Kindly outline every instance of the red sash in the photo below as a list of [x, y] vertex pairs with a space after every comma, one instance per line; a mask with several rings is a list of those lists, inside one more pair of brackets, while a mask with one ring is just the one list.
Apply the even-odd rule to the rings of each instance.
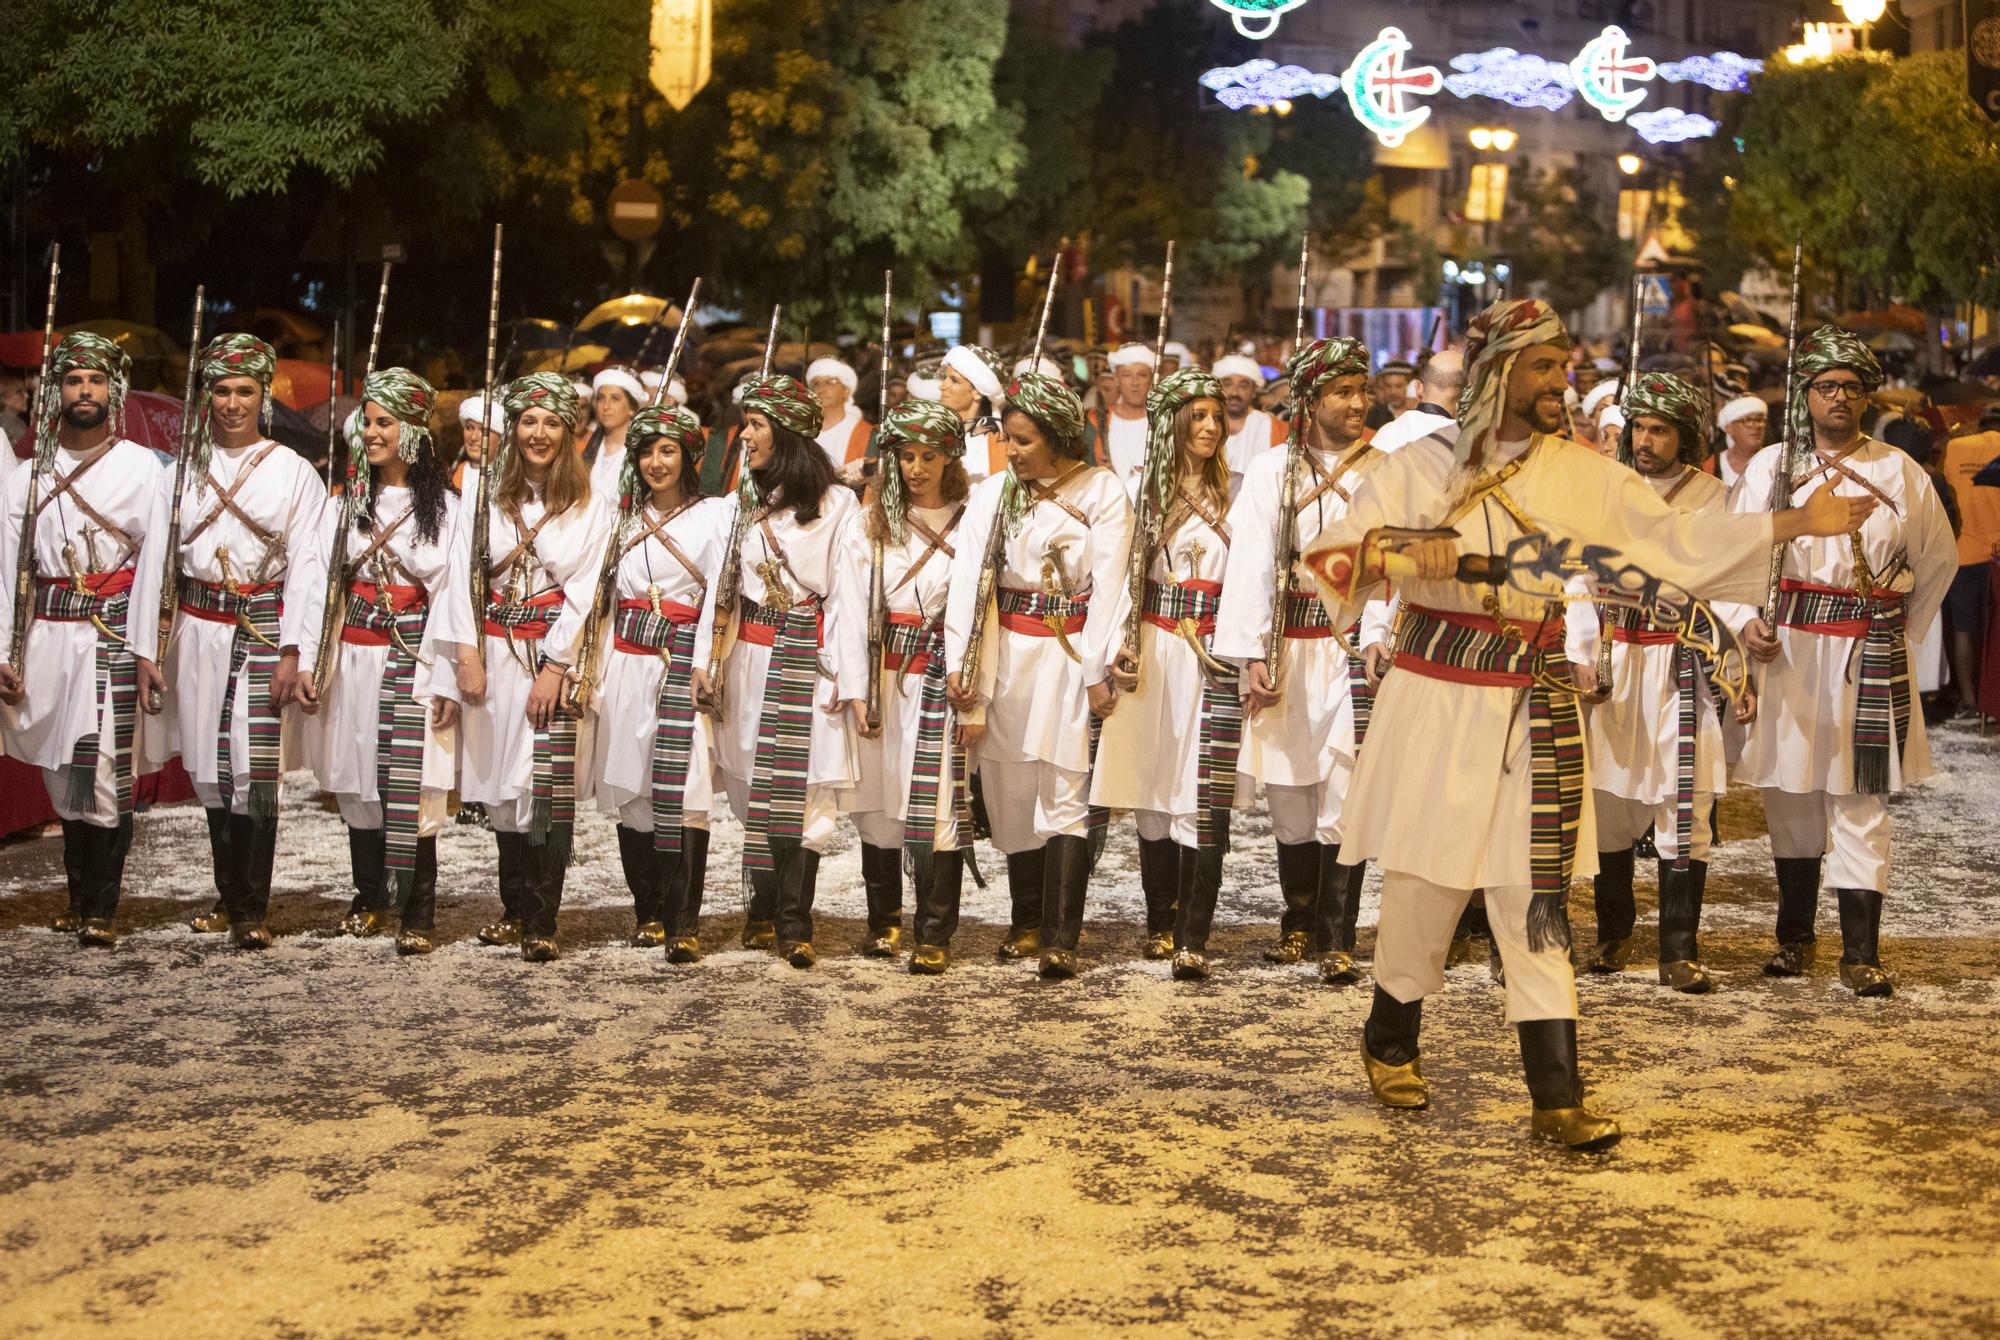
[[[357, 581], [350, 584], [350, 594], [370, 606], [376, 606], [381, 591], [386, 590], [389, 596], [391, 614], [400, 614], [427, 604], [427, 592], [423, 587], [392, 585], [382, 588], [373, 582]], [[346, 622], [342, 626], [341, 640], [345, 645], [384, 647], [390, 645], [390, 633], [387, 627], [378, 630]]]
[[[663, 599], [658, 602], [658, 615], [670, 625], [684, 625], [698, 622], [699, 609], [677, 602]], [[661, 648], [634, 642], [621, 635], [614, 634], [613, 646], [618, 651], [633, 655], [659, 656]], [[630, 599], [619, 601], [617, 608], [621, 610], [634, 610], [654, 614], [654, 603], [649, 599]]]
[[[546, 639], [552, 627], [552, 621], [545, 619], [521, 622], [510, 627], [515, 639], [532, 641]], [[558, 589], [541, 593], [520, 602], [521, 606], [544, 610], [560, 608], [564, 594]], [[508, 638], [510, 626], [488, 618], [483, 621], [483, 632], [485, 636]], [[502, 593], [489, 590], [489, 603], [503, 604]]]

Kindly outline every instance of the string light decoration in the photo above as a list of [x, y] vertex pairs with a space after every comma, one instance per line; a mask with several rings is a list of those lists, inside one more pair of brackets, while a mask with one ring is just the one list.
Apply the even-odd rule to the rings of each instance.
[[1442, 74], [1434, 67], [1403, 68], [1402, 62], [1412, 45], [1399, 29], [1385, 26], [1373, 41], [1362, 48], [1340, 79], [1354, 114], [1386, 147], [1394, 148], [1430, 117], [1431, 107], [1409, 105], [1407, 97], [1437, 93], [1443, 86]]
[[1260, 40], [1270, 37], [1276, 30], [1283, 14], [1303, 4], [1306, 0], [1210, 0], [1219, 8], [1230, 14], [1234, 29], [1244, 37]]
[[1216, 67], [1200, 75], [1200, 83], [1213, 92], [1218, 102], [1232, 110], [1259, 107], [1273, 107], [1310, 96], [1324, 99], [1339, 91], [1342, 82], [1338, 76], [1313, 72], [1299, 65], [1281, 65], [1266, 59], [1256, 59], [1236, 66]]
[[1750, 75], [1761, 72], [1765, 67], [1762, 60], [1745, 57], [1732, 52], [1717, 52], [1707, 55], [1698, 55], [1679, 61], [1660, 63], [1656, 69], [1660, 77], [1669, 82], [1692, 82], [1720, 92], [1748, 91]]
[[1646, 99], [1646, 89], [1629, 87], [1628, 83], [1643, 83], [1655, 79], [1656, 65], [1650, 58], [1627, 56], [1629, 40], [1621, 28], [1611, 24], [1585, 44], [1570, 64], [1579, 95], [1609, 121], [1620, 121]]
[[1457, 73], [1445, 77], [1445, 88], [1461, 99], [1477, 96], [1490, 98], [1517, 107], [1556, 111], [1567, 105], [1573, 96], [1574, 78], [1568, 65], [1504, 47], [1455, 56], [1448, 63]]
[[1718, 123], [1709, 117], [1686, 112], [1677, 108], [1659, 108], [1631, 115], [1626, 122], [1648, 143], [1674, 143], [1713, 136], [1719, 128]]

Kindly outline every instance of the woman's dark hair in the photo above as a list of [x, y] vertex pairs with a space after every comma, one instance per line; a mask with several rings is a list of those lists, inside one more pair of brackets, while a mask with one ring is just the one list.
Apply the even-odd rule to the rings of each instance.
[[[668, 439], [665, 434], [654, 434], [635, 443], [628, 441], [627, 452], [635, 472], [648, 449], [657, 441], [665, 440], [679, 452], [681, 457], [680, 487], [684, 498], [691, 500], [705, 496], [701, 478], [705, 453], [692, 453], [676, 439]], [[642, 474], [638, 479], [641, 499], [648, 496]]]
[[838, 482], [833, 465], [816, 441], [803, 437], [766, 416], [773, 438], [772, 463], [764, 469], [751, 472], [760, 496], [773, 506], [792, 510], [800, 524], [809, 525], [818, 520], [826, 495]]
[[[437, 543], [444, 518], [449, 478], [433, 443], [418, 451], [415, 459], [409, 463], [407, 482], [413, 497], [413, 519], [419, 540], [427, 544]], [[362, 530], [373, 533], [379, 492], [378, 488], [370, 491], [367, 516], [363, 519]]]

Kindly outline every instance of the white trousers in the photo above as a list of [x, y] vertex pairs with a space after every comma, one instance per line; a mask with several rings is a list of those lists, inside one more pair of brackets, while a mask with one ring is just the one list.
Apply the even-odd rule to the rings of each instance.
[[[368, 801], [353, 795], [334, 793], [343, 820], [350, 829], [379, 829], [384, 827], [383, 807], [380, 801]], [[419, 838], [437, 837], [446, 816], [447, 791], [424, 787], [420, 794], [418, 833]]]
[[1149, 810], [1139, 810], [1134, 813], [1139, 838], [1150, 841], [1168, 840], [1185, 847], [1198, 846], [1197, 817], [1192, 814], [1181, 815]]
[[[620, 805], [617, 812], [617, 822], [621, 825], [639, 832], [652, 833], [654, 823], [651, 796], [636, 796]], [[704, 811], [683, 811], [682, 829], [698, 829], [706, 831], [710, 825], [710, 814]]]
[[54, 809], [60, 818], [66, 821], [79, 821], [103, 828], [116, 828], [118, 823], [116, 781], [112, 760], [109, 754], [101, 753], [95, 773], [91, 809], [87, 811], [76, 810], [69, 805], [71, 779], [77, 770], [73, 764], [42, 770], [46, 789]]
[[[906, 824], [904, 820], [880, 811], [856, 811], [849, 815], [864, 844], [885, 849], [899, 849], [904, 845]], [[933, 844], [938, 851], [956, 850], [959, 845], [959, 833], [955, 815], [948, 809], [938, 815], [934, 830]]]
[[[1672, 798], [1655, 804], [1620, 797], [1603, 790], [1593, 790], [1598, 850], [1602, 852], [1624, 851], [1650, 831], [1660, 857], [1671, 861], [1679, 858], [1676, 805]], [[1696, 790], [1693, 796], [1689, 859], [1707, 862], [1711, 848], [1710, 809], [1713, 799], [1712, 794]]]
[[[839, 788], [810, 784], [806, 787], [802, 825], [802, 847], [823, 854], [837, 829]], [[721, 774], [732, 811], [741, 822], [748, 816], [750, 781], [723, 770]]]
[[1275, 841], [1288, 845], [1312, 842], [1336, 845], [1340, 840], [1339, 797], [1330, 783], [1323, 782], [1308, 786], [1266, 784], [1264, 789]]
[[1035, 850], [1055, 836], [1085, 836], [1087, 820], [1087, 773], [1070, 771], [1045, 762], [1001, 762], [982, 759], [979, 771], [994, 846], [1005, 855]]
[[[230, 809], [235, 815], [247, 815], [251, 782], [248, 773], [235, 774]], [[223, 804], [221, 786], [217, 783], [206, 783], [191, 778], [198, 802], [205, 808], [220, 808]]]
[[[1413, 1003], [1438, 990], [1445, 983], [1445, 963], [1452, 936], [1472, 891], [1445, 888], [1399, 872], [1385, 871], [1373, 972], [1378, 985], [1401, 1003]], [[1575, 975], [1567, 950], [1555, 947], [1532, 952], [1527, 943], [1526, 921], [1532, 890], [1526, 885], [1485, 889], [1486, 913], [1505, 968], [1506, 1021], [1511, 1024], [1543, 1019], [1577, 1018]]]
[[1891, 846], [1891, 824], [1885, 797], [1822, 792], [1792, 793], [1774, 789], [1762, 790], [1774, 858], [1807, 858], [1825, 855], [1822, 886], [1886, 892]]

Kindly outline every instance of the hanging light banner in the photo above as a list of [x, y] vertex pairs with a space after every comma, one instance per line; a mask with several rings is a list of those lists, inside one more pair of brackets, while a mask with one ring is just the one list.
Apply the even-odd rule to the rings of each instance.
[[1274, 107], [1307, 96], [1323, 98], [1344, 89], [1353, 113], [1387, 147], [1394, 148], [1427, 119], [1431, 109], [1418, 100], [1446, 91], [1461, 99], [1484, 97], [1523, 109], [1560, 110], [1578, 96], [1609, 121], [1629, 123], [1648, 143], [1669, 143], [1714, 135], [1718, 124], [1711, 118], [1666, 107], [1639, 113], [1654, 80], [1696, 84], [1721, 92], [1743, 92], [1764, 62], [1732, 52], [1718, 52], [1662, 63], [1630, 54], [1627, 35], [1614, 24], [1597, 33], [1571, 60], [1561, 61], [1505, 47], [1451, 57], [1448, 76], [1431, 66], [1405, 66], [1412, 45], [1399, 28], [1387, 27], [1359, 51], [1345, 72], [1337, 76], [1263, 60], [1208, 70], [1199, 81], [1226, 107], [1237, 110]]
[[1306, 0], [1210, 0], [1219, 8], [1230, 14], [1232, 23], [1238, 33], [1245, 37], [1260, 40], [1270, 37], [1274, 33], [1283, 14], [1303, 4]]

